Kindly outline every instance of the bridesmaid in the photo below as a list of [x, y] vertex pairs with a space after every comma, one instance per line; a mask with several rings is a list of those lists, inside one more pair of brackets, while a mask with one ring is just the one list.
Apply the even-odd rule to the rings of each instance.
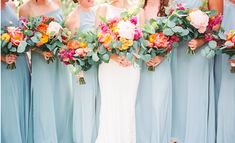
[[[217, 139], [217, 143], [234, 143], [235, 131], [235, 87], [235, 74], [230, 72], [230, 64], [228, 61], [228, 56], [226, 55], [222, 55], [222, 76], [220, 92], [219, 96], [218, 109], [218, 118]], [[224, 19], [222, 25], [225, 29], [227, 31], [234, 29], [235, 29], [235, 19], [231, 17], [233, 17], [235, 10], [235, 0], [229, 0], [225, 2], [225, 4]], [[235, 60], [232, 61], [234, 65], [235, 64]], [[234, 60], [235, 56], [233, 56]]]
[[[171, 66], [171, 59], [165, 59], [159, 56], [157, 56], [146, 63], [149, 66], [154, 66], [156, 67], [155, 71], [148, 71], [147, 66], [143, 65], [141, 72], [141, 79], [139, 87], [139, 92], [136, 105], [137, 123], [137, 143], [144, 143], [142, 142], [151, 143], [169, 143], [171, 136], [171, 107], [172, 89]], [[145, 17], [148, 21], [152, 18], [162, 17], [165, 16], [165, 8], [168, 4], [169, 0], [146, 0], [144, 5], [145, 13]]]
[[[21, 54], [18, 56], [13, 55], [1, 55], [1, 83], [2, 81], [1, 88], [1, 142], [6, 143], [27, 143], [28, 122], [30, 93], [30, 74], [26, 54]], [[1, 26], [5, 27], [6, 26], [18, 26], [18, 18], [15, 12], [14, 8], [10, 7], [13, 6], [6, 0], [1, 0]], [[7, 70], [7, 64], [11, 64], [16, 62], [16, 69], [12, 70]]]
[[[73, 94], [74, 98], [73, 109], [73, 139], [74, 143], [93, 143], [95, 142], [96, 134], [96, 115], [96, 110], [95, 106], [96, 104], [95, 102], [99, 92], [98, 91], [98, 79], [97, 74], [98, 76], [97, 66], [93, 66], [89, 71], [85, 73], [85, 77], [86, 83], [85, 85], [79, 85], [75, 76], [73, 76]], [[65, 24], [74, 34], [78, 28], [79, 29], [83, 32], [93, 31], [94, 30], [95, 22], [95, 13], [91, 6], [95, 5], [93, 0], [74, 0], [75, 3], [79, 3], [79, 6], [73, 10], [69, 16], [68, 17]]]
[[[193, 39], [187, 43], [186, 41], [181, 43], [181, 46], [174, 51], [173, 62], [173, 67], [172, 71], [173, 75], [173, 102], [172, 133], [172, 137], [179, 143], [215, 143], [215, 107], [214, 86], [213, 67], [214, 63], [213, 59], [208, 60], [200, 55], [202, 47], [205, 43], [204, 39]], [[223, 9], [223, 0], [208, 0], [208, 8], [218, 10], [219, 13], [222, 13]], [[203, 2], [199, 0], [176, 0], [176, 2], [181, 3], [185, 3], [187, 7], [191, 8], [195, 8], [199, 7]], [[192, 49], [196, 49], [196, 55], [190, 55], [186, 53], [187, 46], [191, 47]]]
[[[34, 143], [72, 143], [72, 105], [71, 80], [71, 76], [68, 68], [64, 65], [57, 59], [51, 64], [47, 64], [45, 58], [50, 57], [52, 54], [49, 52], [45, 52], [34, 51], [32, 54], [32, 84], [33, 106], [33, 117]], [[62, 11], [60, 8], [60, 4], [58, 1], [50, 0], [28, 0], [20, 9], [20, 16], [41, 16], [43, 15], [53, 17], [58, 21], [62, 22], [63, 18]]]

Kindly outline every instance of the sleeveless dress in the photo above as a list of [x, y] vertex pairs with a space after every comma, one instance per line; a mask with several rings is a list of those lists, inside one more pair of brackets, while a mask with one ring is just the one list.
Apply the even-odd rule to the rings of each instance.
[[[99, 67], [99, 79], [101, 99], [100, 122], [98, 136], [96, 143], [135, 143], [136, 141], [135, 114], [135, 105], [137, 93], [140, 74], [139, 68], [134, 66], [124, 67], [121, 66], [116, 62], [111, 59], [109, 63], [102, 63]], [[113, 18], [119, 16], [121, 12], [126, 11], [124, 10], [107, 4], [106, 19]]]
[[[62, 63], [57, 59], [52, 63], [48, 65], [44, 58], [41, 54], [32, 51], [32, 84], [33, 106], [33, 118], [34, 140], [35, 143], [72, 143], [72, 94], [71, 75], [68, 68]], [[58, 21], [63, 21], [62, 10], [56, 10], [49, 13], [45, 14], [47, 16], [54, 17]]]
[[[191, 55], [187, 54], [187, 47], [188, 42], [184, 40], [180, 45], [174, 52], [173, 59], [172, 73], [173, 77], [173, 106], [172, 110], [173, 114], [172, 121], [172, 137], [180, 143], [215, 143], [215, 114], [214, 79], [214, 73], [213, 69], [214, 61], [213, 59], [208, 59], [201, 56], [202, 47], [196, 51], [196, 55]], [[176, 0], [176, 2], [180, 3], [182, 2], [186, 4], [186, 7], [192, 8], [196, 8], [200, 6], [202, 2], [199, 0]]]
[[[8, 70], [6, 62], [1, 62], [1, 143], [27, 143], [28, 125], [29, 112], [30, 100], [30, 74], [27, 61], [26, 54], [20, 54], [17, 58], [16, 65], [16, 69], [12, 70]], [[1, 9], [1, 26], [12, 26], [10, 25], [18, 26], [18, 18], [15, 13], [7, 3], [5, 8]]]
[[[79, 85], [75, 76], [72, 77], [73, 85], [74, 102], [73, 107], [73, 139], [74, 143], [94, 143], [96, 138], [96, 107], [95, 109], [96, 102], [96, 98], [99, 94], [98, 89], [98, 70], [97, 66], [93, 66], [89, 71], [85, 72], [85, 76], [86, 84], [84, 85]], [[94, 10], [87, 12], [80, 10], [80, 30], [84, 32], [86, 32], [94, 30], [95, 22], [95, 14]]]
[[171, 124], [172, 92], [172, 88], [171, 65], [171, 57], [165, 59], [156, 67], [155, 71], [148, 71], [147, 65], [143, 64], [141, 71], [141, 75], [138, 94], [136, 103], [137, 129], [137, 143], [168, 143], [171, 138]]
[[[217, 143], [234, 143], [235, 139], [235, 109], [235, 80], [235, 74], [230, 72], [230, 64], [226, 61], [228, 60], [228, 56], [226, 55], [222, 55], [222, 76], [220, 92], [219, 96], [218, 109], [218, 117], [217, 138]], [[224, 27], [226, 31], [230, 30], [235, 29], [235, 20], [233, 17], [235, 10], [235, 4], [234, 4], [230, 2], [226, 1], [225, 5], [224, 14], [224, 18], [222, 23], [222, 27]], [[235, 56], [233, 56], [234, 60]]]

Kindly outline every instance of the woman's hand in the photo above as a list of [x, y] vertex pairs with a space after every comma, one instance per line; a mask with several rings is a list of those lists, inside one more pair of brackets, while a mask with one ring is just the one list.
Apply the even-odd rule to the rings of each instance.
[[125, 57], [120, 57], [119, 55], [118, 60], [118, 62], [121, 66], [126, 67], [131, 66], [131, 62]]
[[49, 60], [53, 55], [52, 56], [52, 52], [43, 52], [41, 53], [45, 60]]
[[6, 63], [8, 64], [12, 64], [16, 62], [17, 56], [13, 54], [9, 54], [5, 56], [1, 56], [1, 60]]
[[206, 42], [206, 40], [204, 39], [191, 39], [193, 40], [189, 41], [188, 46], [192, 49], [190, 50], [195, 50], [203, 46]]
[[150, 59], [147, 63], [146, 62], [147, 66], [151, 67], [155, 67], [159, 65], [163, 60], [164, 58], [161, 56], [155, 56], [157, 57]]
[[235, 67], [235, 59], [231, 60], [229, 60], [230, 63], [232, 67]]

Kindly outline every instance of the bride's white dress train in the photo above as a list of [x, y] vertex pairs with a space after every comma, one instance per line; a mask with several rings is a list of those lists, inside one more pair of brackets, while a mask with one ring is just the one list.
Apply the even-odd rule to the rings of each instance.
[[[101, 96], [100, 122], [98, 137], [95, 143], [136, 143], [135, 112], [135, 106], [138, 87], [140, 74], [140, 68], [132, 66], [128, 67], [122, 67], [116, 62], [111, 59], [109, 63], [102, 63], [99, 67], [99, 80]], [[125, 10], [108, 5], [107, 8], [107, 12], [106, 17], [107, 19], [115, 17], [121, 15], [119, 14]]]

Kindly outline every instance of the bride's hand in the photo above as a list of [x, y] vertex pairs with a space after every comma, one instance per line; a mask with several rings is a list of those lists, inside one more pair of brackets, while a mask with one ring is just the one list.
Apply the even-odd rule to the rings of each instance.
[[126, 67], [131, 66], [131, 61], [130, 61], [125, 57], [124, 56], [122, 57], [119, 56], [118, 58], [118, 62], [121, 66]]

